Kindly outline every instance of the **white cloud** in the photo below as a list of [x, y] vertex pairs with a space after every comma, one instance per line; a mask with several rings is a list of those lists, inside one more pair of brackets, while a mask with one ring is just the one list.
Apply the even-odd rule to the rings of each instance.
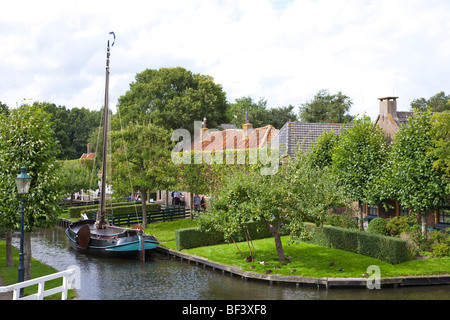
[[208, 74], [224, 87], [229, 101], [248, 95], [257, 100], [263, 96], [271, 107], [291, 104], [296, 106], [310, 99], [318, 90], [328, 89], [332, 92], [341, 91], [354, 99], [353, 115], [365, 112], [373, 118], [378, 114], [377, 98], [394, 94], [399, 97], [400, 108], [407, 110], [412, 99], [428, 97], [442, 90], [447, 90], [448, 61], [450, 57], [450, 3], [445, 0], [420, 1], [416, 0], [367, 1], [355, 0], [279, 0], [151, 1], [47, 1], [11, 2], [0, 10], [0, 100], [13, 107], [24, 98], [52, 102], [70, 107], [84, 106], [99, 109], [102, 103], [105, 51], [109, 31], [116, 31], [117, 38], [111, 57], [111, 103], [115, 104], [119, 96], [124, 94], [137, 73], [149, 68], [181, 66], [196, 73]]

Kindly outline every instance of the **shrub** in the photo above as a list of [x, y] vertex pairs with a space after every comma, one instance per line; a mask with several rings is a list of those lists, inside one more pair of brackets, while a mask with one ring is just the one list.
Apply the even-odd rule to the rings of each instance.
[[444, 243], [439, 243], [441, 244], [436, 244], [432, 245], [431, 249], [433, 257], [440, 257], [449, 256], [450, 254], [450, 247], [448, 244]]
[[410, 260], [412, 256], [404, 240], [372, 233], [329, 226], [317, 227], [311, 224], [306, 225], [310, 231], [310, 239], [303, 240], [311, 243], [360, 254], [372, 257], [394, 264], [401, 263]]
[[406, 216], [398, 216], [387, 219], [387, 221], [386, 228], [389, 235], [394, 237], [398, 237], [403, 233], [407, 232], [411, 230], [411, 226], [415, 224], [415, 217], [410, 215]]
[[[204, 230], [198, 227], [181, 229], [175, 231], [175, 239], [177, 250], [187, 249], [204, 246], [207, 246], [224, 243], [225, 241], [223, 232], [212, 230]], [[242, 225], [247, 228], [252, 240], [260, 239], [270, 237], [272, 236], [267, 228], [262, 227], [255, 222], [252, 222]], [[233, 237], [236, 242], [243, 241], [246, 239], [242, 228], [239, 233], [233, 236]]]
[[372, 220], [371, 220], [368, 226], [368, 227], [367, 231], [371, 233], [383, 235], [388, 235], [387, 228], [387, 222], [385, 219], [381, 218], [376, 218]]

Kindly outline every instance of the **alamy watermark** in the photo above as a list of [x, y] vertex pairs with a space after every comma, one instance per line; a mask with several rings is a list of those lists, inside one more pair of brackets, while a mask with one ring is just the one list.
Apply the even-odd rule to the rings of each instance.
[[[228, 130], [222, 131], [210, 129], [202, 128], [202, 122], [194, 121], [194, 140], [188, 130], [184, 129], [176, 129], [172, 134], [172, 141], [178, 142], [171, 152], [171, 159], [174, 164], [225, 164], [262, 164], [260, 173], [263, 175], [273, 175], [277, 173], [279, 168], [280, 155], [279, 150], [279, 138], [276, 134], [267, 144], [267, 133], [259, 135], [254, 132], [253, 129], [245, 130]], [[205, 148], [206, 144], [210, 146]]]
[[367, 268], [367, 273], [370, 275], [367, 281], [366, 285], [368, 289], [381, 289], [381, 274], [379, 266], [373, 265], [372, 265]]

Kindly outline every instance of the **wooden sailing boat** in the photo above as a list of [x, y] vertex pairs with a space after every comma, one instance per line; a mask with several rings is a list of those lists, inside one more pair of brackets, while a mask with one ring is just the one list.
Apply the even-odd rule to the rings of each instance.
[[109, 224], [106, 220], [106, 188], [107, 144], [107, 133], [109, 109], [108, 110], [109, 71], [110, 43], [108, 39], [107, 48], [106, 72], [104, 118], [103, 122], [102, 169], [99, 209], [97, 213], [96, 220], [83, 220], [70, 224], [66, 230], [66, 234], [72, 247], [78, 250], [86, 252], [104, 255], [140, 255], [142, 260], [145, 256], [145, 251], [156, 249], [159, 243], [157, 239], [153, 236], [145, 235], [142, 228], [140, 226], [130, 229], [117, 227]]

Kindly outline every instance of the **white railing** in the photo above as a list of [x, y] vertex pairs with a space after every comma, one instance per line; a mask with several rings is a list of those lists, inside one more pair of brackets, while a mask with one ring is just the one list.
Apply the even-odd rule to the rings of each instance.
[[[67, 299], [67, 290], [73, 288], [80, 289], [80, 270], [78, 266], [70, 266], [67, 270], [30, 280], [22, 282], [7, 286], [0, 287], [0, 292], [6, 292], [13, 291], [13, 300], [43, 300], [44, 297], [58, 293], [62, 292], [62, 301]], [[30, 286], [38, 284], [38, 289], [37, 293], [21, 297], [20, 296], [20, 289]], [[62, 278], [62, 284], [61, 286], [46, 290], [44, 290], [45, 282], [50, 280]]]

